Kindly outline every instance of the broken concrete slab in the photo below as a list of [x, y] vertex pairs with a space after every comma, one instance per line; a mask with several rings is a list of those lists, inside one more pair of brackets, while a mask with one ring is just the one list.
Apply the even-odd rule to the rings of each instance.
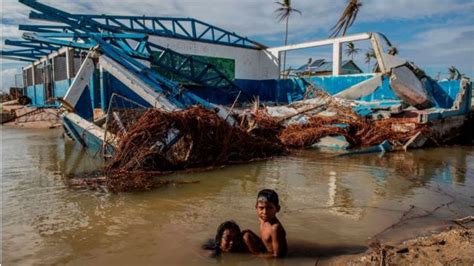
[[342, 98], [344, 99], [355, 100], [359, 99], [364, 96], [368, 95], [372, 93], [378, 88], [382, 85], [382, 74], [376, 74], [375, 76], [363, 82], [357, 84], [341, 92], [334, 95], [334, 97]]
[[409, 68], [405, 66], [401, 66], [393, 69], [390, 78], [390, 85], [396, 96], [403, 100], [405, 102], [419, 109], [425, 109], [434, 106], [434, 103], [431, 98], [429, 94], [424, 87], [422, 83]]

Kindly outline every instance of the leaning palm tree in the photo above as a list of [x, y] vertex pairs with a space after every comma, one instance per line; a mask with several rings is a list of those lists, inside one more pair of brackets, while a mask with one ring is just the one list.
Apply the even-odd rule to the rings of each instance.
[[346, 44], [346, 48], [345, 53], [346, 51], [347, 56], [351, 56], [351, 60], [353, 61], [354, 57], [357, 53], [361, 51], [361, 49], [357, 48], [355, 48], [355, 46], [353, 42], [349, 42]]
[[[285, 41], [285, 45], [287, 45], [288, 41], [288, 30], [289, 18], [291, 14], [291, 13], [296, 12], [300, 14], [301, 16], [302, 12], [296, 9], [291, 6], [291, 0], [284, 0], [280, 3], [281, 2], [274, 2], [280, 6], [275, 11], [277, 14], [277, 18], [278, 22], [286, 21]], [[286, 62], [286, 50], [284, 53], [283, 65], [283, 69], [285, 72]]]
[[346, 33], [347, 29], [353, 24], [357, 16], [359, 10], [362, 5], [362, 3], [358, 0], [349, 0], [349, 2], [338, 21], [331, 29], [332, 33], [331, 32], [330, 38], [334, 38], [338, 36], [341, 31], [342, 31], [342, 35], [343, 37]]
[[463, 77], [462, 76], [460, 72], [455, 66], [451, 66], [448, 70], [449, 75], [448, 79], [451, 80], [459, 80]]

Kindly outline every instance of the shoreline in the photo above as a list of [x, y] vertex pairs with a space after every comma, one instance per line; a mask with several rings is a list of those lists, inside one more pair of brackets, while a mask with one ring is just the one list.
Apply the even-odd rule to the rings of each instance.
[[414, 265], [444, 265], [449, 264], [474, 265], [474, 228], [463, 226], [456, 227], [450, 226], [439, 232], [424, 233], [419, 236], [415, 237], [393, 243], [389, 240], [385, 243], [375, 241], [371, 243], [366, 252], [349, 255], [343, 255], [326, 258], [322, 258], [316, 261], [315, 265]]

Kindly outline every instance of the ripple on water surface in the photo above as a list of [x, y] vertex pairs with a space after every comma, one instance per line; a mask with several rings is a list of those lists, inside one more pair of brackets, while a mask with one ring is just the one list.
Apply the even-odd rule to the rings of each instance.
[[[290, 249], [289, 265], [313, 265], [317, 255], [358, 251], [366, 244], [368, 238], [383, 232], [379, 237], [400, 234], [400, 229], [383, 231], [408, 211], [410, 229], [437, 223], [455, 216], [468, 215], [474, 184], [474, 151], [472, 147], [447, 147], [381, 155], [375, 154], [340, 158], [333, 154], [314, 151], [299, 151], [287, 157], [277, 157], [271, 160], [232, 166], [206, 172], [173, 174], [162, 178], [201, 181], [196, 184], [180, 185], [163, 187], [150, 192], [122, 194], [106, 194], [95, 191], [67, 189], [64, 180], [72, 175], [79, 176], [100, 168], [103, 163], [71, 143], [65, 143], [60, 130], [33, 130], [3, 128], [2, 159], [3, 226], [3, 261], [7, 264], [129, 264], [206, 265], [215, 263], [200, 255], [199, 246], [208, 238], [212, 238], [218, 224], [228, 219], [235, 219], [242, 227], [257, 231], [255, 208], [256, 193], [263, 188], [275, 188], [280, 195], [281, 210], [278, 216], [286, 228]], [[261, 260], [244, 256], [229, 256], [225, 260], [236, 265], [261, 265]], [[450, 208], [441, 207], [434, 214], [422, 219], [416, 219], [447, 202]]]

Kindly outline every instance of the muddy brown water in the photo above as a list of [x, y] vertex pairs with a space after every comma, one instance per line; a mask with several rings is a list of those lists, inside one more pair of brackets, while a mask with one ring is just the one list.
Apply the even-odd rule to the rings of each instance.
[[[412, 237], [429, 228], [447, 225], [450, 219], [474, 214], [474, 146], [455, 146], [386, 154], [375, 154], [339, 158], [330, 153], [318, 151], [300, 151], [286, 157], [279, 157], [271, 160], [227, 167], [207, 172], [168, 175], [166, 179], [199, 180], [197, 184], [167, 186], [150, 192], [114, 194], [88, 190], [68, 189], [64, 181], [71, 175], [80, 175], [101, 168], [102, 162], [72, 143], [63, 141], [61, 130], [33, 130], [2, 127], [2, 231], [2, 262], [6, 265], [50, 264], [113, 265], [151, 264], [158, 265], [313, 265], [318, 257], [362, 251], [373, 237], [385, 241]], [[270, 261], [248, 255], [227, 255], [218, 260], [205, 257], [198, 247], [207, 239], [213, 237], [217, 225], [227, 219], [235, 219], [242, 228], [257, 229], [257, 220], [254, 208], [256, 192], [263, 188], [273, 188], [279, 192], [281, 200], [281, 211], [278, 215], [288, 233], [289, 257], [283, 260]], [[403, 215], [404, 220], [393, 227]]]

